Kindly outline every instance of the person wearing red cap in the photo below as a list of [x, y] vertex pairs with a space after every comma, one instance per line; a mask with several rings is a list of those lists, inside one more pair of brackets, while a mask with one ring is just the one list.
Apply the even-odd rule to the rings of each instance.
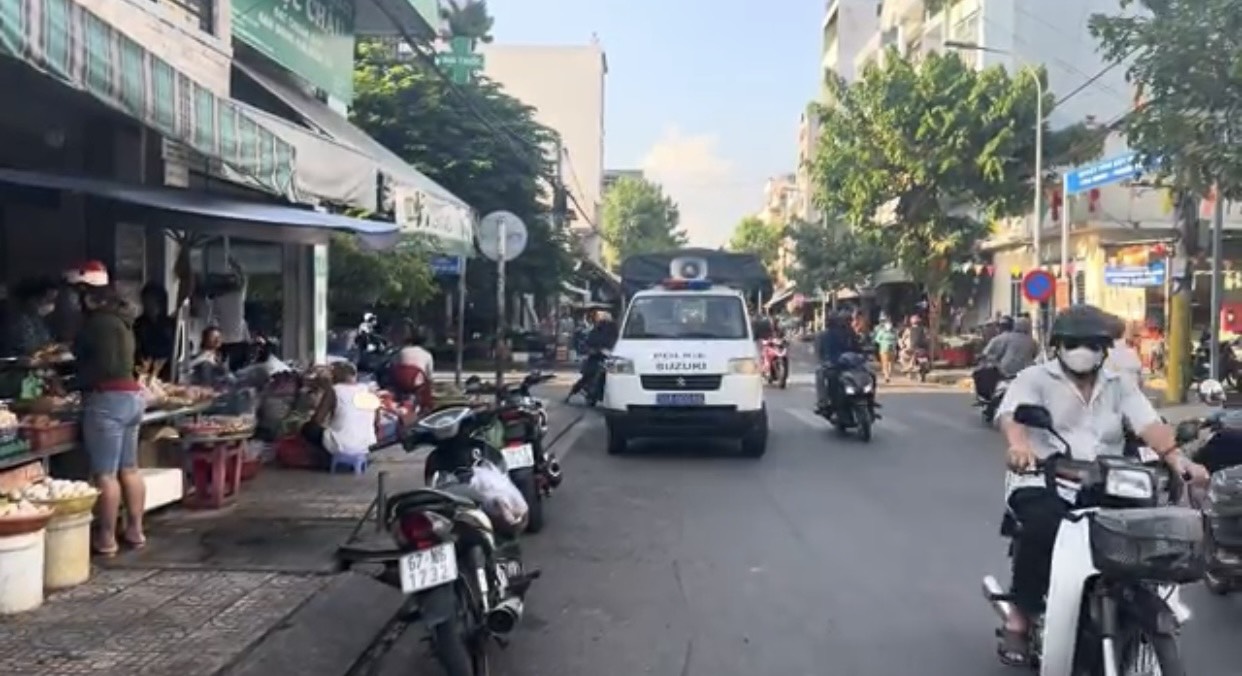
[[96, 509], [96, 531], [93, 548], [99, 555], [112, 556], [118, 552], [117, 526], [122, 496], [127, 510], [123, 541], [135, 548], [144, 546], [143, 513], [145, 502], [145, 485], [137, 467], [138, 431], [146, 404], [134, 375], [135, 341], [130, 318], [126, 315], [124, 303], [110, 286], [106, 269], [99, 265], [80, 268], [79, 273], [66, 279], [78, 289], [83, 320], [74, 342], [78, 381], [83, 393], [82, 436], [94, 481], [100, 493]]
[[98, 261], [89, 261], [66, 269], [62, 276], [63, 284], [60, 289], [53, 312], [50, 316], [48, 322], [58, 342], [72, 345], [82, 320], [80, 296], [81, 289], [93, 287], [107, 287], [110, 282], [106, 266]]

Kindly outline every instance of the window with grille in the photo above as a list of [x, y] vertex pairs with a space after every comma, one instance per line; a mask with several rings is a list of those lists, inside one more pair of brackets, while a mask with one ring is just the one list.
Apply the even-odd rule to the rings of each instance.
[[1011, 278], [1010, 283], [1010, 303], [1009, 316], [1015, 316], [1022, 311], [1022, 303], [1023, 299], [1021, 291], [1021, 279]]

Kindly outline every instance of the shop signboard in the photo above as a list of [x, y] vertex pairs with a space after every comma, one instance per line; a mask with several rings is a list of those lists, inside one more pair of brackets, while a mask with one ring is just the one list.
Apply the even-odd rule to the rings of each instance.
[[463, 259], [458, 256], [447, 256], [442, 255], [433, 257], [430, 261], [430, 267], [434, 276], [441, 278], [446, 277], [455, 277], [461, 274], [464, 263]]
[[393, 188], [397, 224], [402, 234], [424, 235], [430, 237], [435, 253], [458, 256], [472, 254], [474, 233], [472, 215], [468, 208], [431, 195], [421, 189], [398, 185]]
[[240, 0], [232, 3], [232, 28], [234, 36], [272, 60], [335, 98], [348, 104], [352, 101], [355, 33], [353, 0]]
[[1155, 261], [1145, 265], [1124, 265], [1106, 266], [1104, 272], [1104, 281], [1106, 285], [1118, 287], [1160, 287], [1165, 284], [1166, 270], [1165, 261]]

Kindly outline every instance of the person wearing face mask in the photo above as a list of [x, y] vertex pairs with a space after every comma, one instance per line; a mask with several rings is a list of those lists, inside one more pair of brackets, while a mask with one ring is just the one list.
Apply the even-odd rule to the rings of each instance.
[[1028, 429], [1014, 420], [1014, 412], [1020, 404], [1039, 405], [1049, 409], [1056, 432], [1069, 443], [1074, 459], [1089, 460], [1101, 455], [1124, 455], [1127, 425], [1174, 470], [1199, 484], [1208, 481], [1206, 469], [1185, 459], [1176, 444], [1174, 433], [1134, 382], [1104, 367], [1106, 358], [1114, 343], [1115, 323], [1111, 317], [1094, 306], [1075, 305], [1059, 313], [1051, 325], [1049, 342], [1054, 358], [1021, 371], [1013, 381], [996, 412], [1008, 449], [1006, 499], [1008, 510], [1020, 526], [1013, 561], [1012, 593], [1017, 610], [1003, 628], [998, 653], [1003, 663], [1018, 666], [1029, 664], [1028, 622], [1041, 608], [1047, 591], [1053, 545], [1062, 519], [1072, 507], [1048, 486], [1045, 475], [1035, 472], [1038, 462], [1064, 451], [1052, 435]]
[[37, 279], [23, 282], [16, 287], [14, 295], [15, 308], [6, 325], [5, 345], [8, 353], [17, 356], [29, 356], [55, 341], [47, 319], [54, 310], [58, 292], [57, 285], [50, 280]]

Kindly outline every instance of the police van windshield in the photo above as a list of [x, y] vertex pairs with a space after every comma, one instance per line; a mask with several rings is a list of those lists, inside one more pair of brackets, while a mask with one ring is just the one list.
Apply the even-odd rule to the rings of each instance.
[[679, 295], [657, 295], [637, 298], [631, 303], [622, 334], [622, 339], [637, 340], [740, 340], [749, 338], [745, 309], [740, 298], [733, 296], [694, 294]]

